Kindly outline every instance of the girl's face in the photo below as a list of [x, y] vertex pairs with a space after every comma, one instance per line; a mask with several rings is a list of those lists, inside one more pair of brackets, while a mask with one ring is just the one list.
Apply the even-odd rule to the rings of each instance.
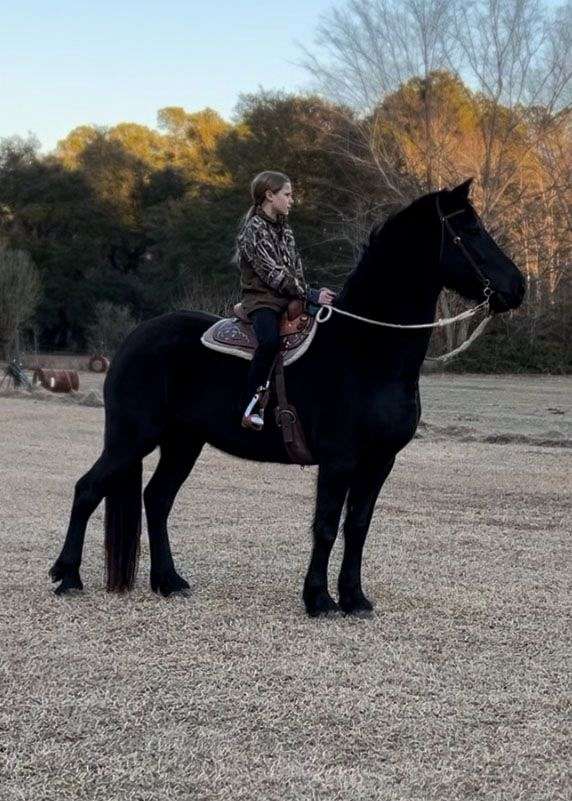
[[286, 182], [279, 191], [275, 192], [268, 190], [266, 193], [266, 197], [271, 206], [272, 209], [275, 213], [287, 216], [293, 203], [292, 188], [290, 182]]

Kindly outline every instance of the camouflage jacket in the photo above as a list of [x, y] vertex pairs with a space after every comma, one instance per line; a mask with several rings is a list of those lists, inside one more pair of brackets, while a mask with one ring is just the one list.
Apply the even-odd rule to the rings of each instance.
[[274, 221], [258, 209], [255, 214], [245, 223], [237, 239], [237, 249], [241, 279], [242, 304], [247, 315], [259, 308], [270, 308], [276, 311], [284, 311], [290, 300], [295, 298], [306, 299], [316, 304], [320, 292], [308, 288], [305, 281], [300, 256], [297, 251], [292, 230], [282, 217]]

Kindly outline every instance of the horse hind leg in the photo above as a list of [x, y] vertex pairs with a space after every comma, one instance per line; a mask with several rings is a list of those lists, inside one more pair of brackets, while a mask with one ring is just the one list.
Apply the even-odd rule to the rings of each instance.
[[191, 438], [172, 438], [160, 442], [161, 455], [157, 467], [144, 492], [144, 500], [148, 529], [151, 561], [150, 580], [152, 590], [164, 596], [179, 592], [185, 594], [189, 591], [189, 583], [177, 573], [171, 551], [167, 526], [168, 517], [178, 491], [190, 473], [204, 445], [202, 440]]
[[113, 456], [108, 451], [104, 451], [89, 471], [82, 476], [75, 485], [74, 498], [68, 527], [63, 547], [60, 554], [48, 573], [53, 582], [61, 582], [55, 591], [58, 596], [75, 590], [83, 590], [83, 585], [80, 575], [80, 569], [86, 529], [89, 519], [104, 497], [105, 492], [106, 480], [113, 475], [115, 465]]
[[[84, 589], [80, 574], [80, 568], [86, 529], [89, 519], [104, 497], [113, 493], [114, 489], [129, 483], [129, 476], [138, 478], [139, 507], [141, 500], [141, 473], [143, 456], [150, 452], [152, 447], [137, 449], [125, 442], [118, 445], [107, 444], [102, 454], [87, 473], [82, 476], [76, 484], [70, 519], [63, 547], [49, 574], [53, 582], [61, 582], [55, 591], [59, 595]], [[108, 515], [106, 509], [106, 530], [109, 524]]]

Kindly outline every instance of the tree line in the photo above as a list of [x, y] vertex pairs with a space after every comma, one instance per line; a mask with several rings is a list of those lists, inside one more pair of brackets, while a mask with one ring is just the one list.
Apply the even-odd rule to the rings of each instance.
[[[178, 307], [199, 308], [223, 314], [238, 295], [238, 274], [232, 258], [237, 227], [249, 204], [248, 183], [260, 169], [279, 169], [292, 177], [297, 203], [291, 219], [310, 282], [340, 286], [354, 262], [371, 225], [420, 194], [473, 177], [473, 201], [490, 231], [527, 275], [528, 291], [526, 306], [502, 321], [458, 364], [474, 369], [567, 370], [567, 322], [570, 316], [569, 236], [570, 112], [565, 100], [569, 85], [563, 54], [567, 47], [560, 24], [551, 26], [532, 0], [487, 0], [470, 6], [481, 18], [461, 20], [462, 5], [438, 0], [356, 0], [323, 20], [317, 49], [306, 60], [318, 83], [315, 95], [263, 91], [241, 97], [232, 124], [208, 108], [194, 113], [175, 106], [158, 111], [156, 129], [128, 122], [106, 129], [87, 124], [71, 131], [50, 155], [43, 156], [34, 137], [0, 140], [0, 295], [10, 293], [1, 265], [24, 253], [39, 275], [39, 299], [23, 333], [30, 338], [32, 330], [41, 349], [84, 349], [97, 347], [97, 331], [110, 316], [126, 325]], [[0, 319], [0, 337], [6, 348], [11, 333]], [[444, 294], [442, 303], [446, 313], [456, 302]]]

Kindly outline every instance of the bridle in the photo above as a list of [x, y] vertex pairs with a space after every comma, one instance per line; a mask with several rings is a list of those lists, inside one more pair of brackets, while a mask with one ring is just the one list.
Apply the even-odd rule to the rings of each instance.
[[[435, 195], [436, 207], [441, 226], [441, 235], [439, 261], [440, 266], [443, 253], [446, 231], [452, 238], [452, 243], [458, 247], [483, 283], [483, 293], [485, 300], [476, 306], [451, 318], [440, 318], [432, 323], [412, 324], [399, 324], [379, 321], [364, 317], [330, 305], [321, 306], [316, 317], [317, 323], [323, 323], [329, 320], [333, 312], [347, 317], [378, 326], [397, 329], [423, 329], [443, 327], [474, 316], [478, 311], [486, 307], [488, 313], [483, 322], [479, 326], [478, 331], [482, 330], [491, 315], [490, 304], [490, 298], [493, 293], [489, 279], [485, 277], [479, 267], [462, 241], [461, 237], [456, 233], [448, 219], [464, 212], [463, 208], [445, 215], [442, 212], [438, 195]], [[458, 349], [446, 356], [448, 357], [456, 353]], [[473, 336], [467, 342], [473, 341]]]
[[441, 237], [439, 259], [440, 266], [443, 254], [445, 239], [445, 232], [450, 234], [453, 245], [459, 247], [461, 251], [480, 279], [483, 284], [483, 292], [485, 300], [489, 300], [493, 292], [490, 286], [490, 280], [485, 277], [460, 237], [454, 230], [448, 219], [464, 212], [464, 209], [460, 209], [445, 215], [442, 212], [439, 201], [439, 196], [436, 194], [436, 203], [437, 211], [441, 224]]

